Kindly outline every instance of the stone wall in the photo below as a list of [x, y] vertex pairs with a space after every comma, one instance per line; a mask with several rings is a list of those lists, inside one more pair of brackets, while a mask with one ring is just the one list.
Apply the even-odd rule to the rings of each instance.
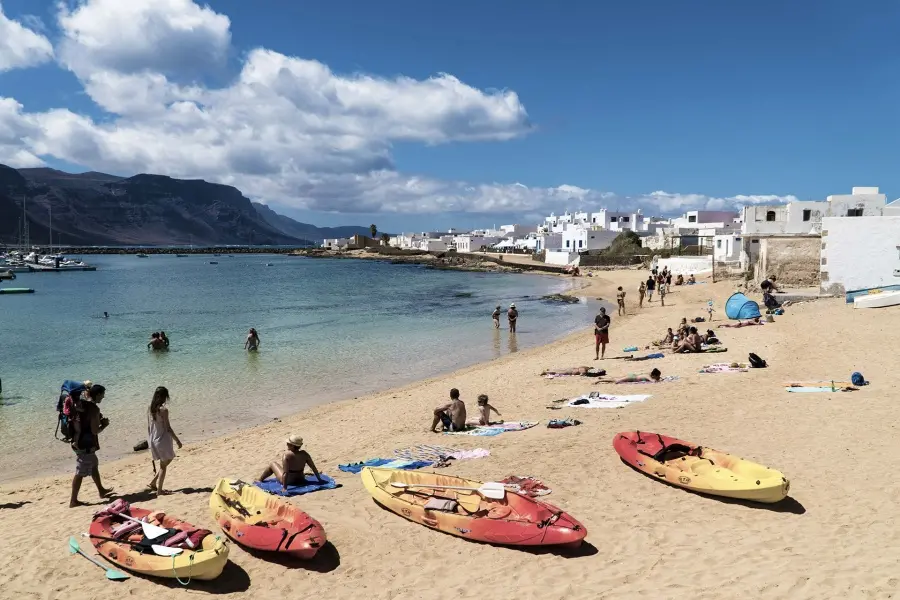
[[760, 281], [771, 276], [776, 275], [779, 285], [798, 286], [818, 286], [820, 267], [821, 241], [820, 236], [790, 236], [788, 237], [769, 237], [761, 238], [759, 244], [759, 256], [755, 272], [755, 280]]

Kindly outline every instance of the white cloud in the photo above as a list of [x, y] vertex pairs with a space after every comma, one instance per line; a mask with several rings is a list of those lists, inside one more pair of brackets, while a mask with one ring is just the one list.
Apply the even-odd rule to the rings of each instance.
[[48, 61], [53, 57], [53, 47], [49, 40], [42, 34], [36, 32], [34, 27], [30, 28], [21, 22], [10, 19], [4, 13], [2, 3], [0, 1], [0, 73], [18, 68], [32, 67]]
[[297, 208], [345, 212], [457, 212], [525, 214], [584, 207], [643, 208], [649, 212], [674, 212], [694, 208], [721, 208], [752, 200], [657, 192], [635, 198], [568, 185], [541, 189], [517, 184], [474, 184], [404, 175], [395, 168], [390, 146], [399, 141], [429, 144], [509, 140], [532, 131], [525, 108], [515, 92], [476, 89], [445, 73], [424, 80], [336, 74], [322, 63], [258, 48], [247, 53], [240, 71], [231, 83], [220, 88], [201, 84], [190, 75], [214, 69], [230, 54], [230, 19], [188, 0], [82, 0], [70, 8], [60, 7], [60, 62], [79, 78], [88, 96], [108, 114], [101, 121], [63, 109], [28, 114], [16, 101], [0, 98], [0, 162], [29, 167], [47, 155], [92, 169], [120, 173], [154, 172], [179, 177], [195, 177], [235, 185], [251, 197]]

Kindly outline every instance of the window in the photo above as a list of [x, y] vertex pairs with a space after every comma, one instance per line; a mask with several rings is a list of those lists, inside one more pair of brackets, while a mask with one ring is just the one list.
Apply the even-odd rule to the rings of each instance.
[[735, 242], [740, 242], [741, 240], [741, 238], [737, 237], [735, 238], [734, 239]]
[[775, 211], [767, 211], [766, 214], [766, 221], [769, 222], [774, 222], [776, 219], [776, 215]]
[[579, 240], [578, 243], [578, 247], [581, 248], [583, 247], [583, 240]]
[[595, 236], [593, 235], [590, 236], [591, 239], [595, 239]]
[[570, 246], [570, 240], [566, 240], [566, 248], [569, 248]]
[[610, 222], [617, 222], [618, 217], [610, 217]]
[[758, 239], [754, 239], [750, 242], [754, 244], [758, 244], [759, 242], [759, 240]]
[[688, 217], [688, 222], [693, 223], [697, 221], [697, 216], [695, 215], [691, 215], [689, 216]]
[[847, 214], [848, 217], [859, 217], [863, 216], [863, 209], [861, 208], [858, 208], [854, 209], [848, 209]]
[[630, 217], [626, 216], [625, 217], [621, 217], [620, 221], [623, 222], [628, 222], [630, 221]]
[[811, 213], [812, 211], [808, 209], [804, 209], [806, 210], [803, 210], [803, 221], [805, 222], [810, 221], [811, 217]]
[[716, 243], [717, 248], [721, 249], [722, 245], [722, 240], [717, 240]]

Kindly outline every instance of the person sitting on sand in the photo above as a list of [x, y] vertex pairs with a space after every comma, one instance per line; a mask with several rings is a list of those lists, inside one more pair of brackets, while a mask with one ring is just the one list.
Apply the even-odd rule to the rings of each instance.
[[662, 346], [671, 345], [674, 340], [674, 333], [671, 327], [667, 329], [667, 333], [664, 338], [658, 341], [653, 344], [657, 346]]
[[458, 389], [454, 388], [450, 390], [451, 402], [434, 410], [434, 417], [430, 431], [435, 434], [438, 423], [442, 423], [444, 431], [461, 431], [465, 429], [466, 423], [466, 408], [464, 403], [460, 398], [460, 393]]
[[500, 329], [500, 318], [502, 309], [500, 305], [497, 305], [495, 309], [492, 314], [492, 318], [495, 329]]
[[147, 345], [148, 349], [155, 351], [163, 350], [166, 348], [165, 343], [160, 337], [160, 335], [158, 332], [154, 332], [151, 336], [149, 343]]
[[606, 371], [603, 369], [597, 369], [586, 366], [581, 366], [579, 367], [568, 368], [550, 369], [546, 370], [541, 373], [542, 376], [552, 375], [555, 376], [575, 376], [598, 377], [606, 376]]
[[273, 474], [284, 490], [291, 485], [306, 485], [305, 470], [308, 465], [316, 479], [316, 483], [325, 483], [321, 477], [311, 457], [306, 451], [301, 449], [303, 442], [303, 438], [295, 434], [286, 439], [287, 451], [283, 453], [279, 462], [272, 462], [261, 474], [258, 481], [264, 481]]
[[693, 274], [690, 274], [688, 279], [687, 282], [688, 285], [696, 284], [696, 282], [695, 278]]
[[697, 331], [696, 327], [690, 327], [687, 336], [674, 346], [673, 350], [677, 353], [697, 353], [701, 351], [702, 341]]
[[782, 306], [771, 292], [767, 291], [763, 293], [763, 302], [767, 309], [776, 309]]
[[761, 317], [755, 317], [751, 320], [745, 321], [740, 321], [737, 323], [732, 324], [726, 323], [719, 325], [719, 327], [735, 328], [739, 328], [747, 326], [758, 325], [764, 325], [761, 321]]
[[675, 285], [678, 286], [684, 285], [684, 279], [683, 274], [678, 274], [677, 278], [676, 279]]
[[[492, 424], [489, 419], [490, 411], [496, 413], [498, 417], [503, 417], [496, 408], [489, 404], [489, 399], [487, 395], [482, 394], [478, 396], [477, 402], [479, 409], [479, 425], [483, 426]], [[496, 423], [503, 423], [500, 421]]]
[[260, 339], [258, 333], [254, 328], [250, 328], [246, 339], [244, 348], [249, 352], [257, 352], [260, 344]]
[[716, 336], [715, 332], [708, 329], [706, 333], [700, 336], [702, 343], [709, 345], [716, 345], [721, 343]]
[[631, 374], [614, 382], [617, 384], [634, 383], [659, 383], [661, 380], [661, 371], [655, 367], [650, 373], [649, 376]]

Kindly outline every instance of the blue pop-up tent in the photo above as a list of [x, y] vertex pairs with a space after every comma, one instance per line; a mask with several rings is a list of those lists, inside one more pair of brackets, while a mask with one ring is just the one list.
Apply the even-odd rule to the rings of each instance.
[[735, 293], [726, 301], [725, 308], [725, 312], [727, 317], [734, 320], [751, 319], [761, 317], [759, 306], [757, 302], [751, 300], [741, 293]]

